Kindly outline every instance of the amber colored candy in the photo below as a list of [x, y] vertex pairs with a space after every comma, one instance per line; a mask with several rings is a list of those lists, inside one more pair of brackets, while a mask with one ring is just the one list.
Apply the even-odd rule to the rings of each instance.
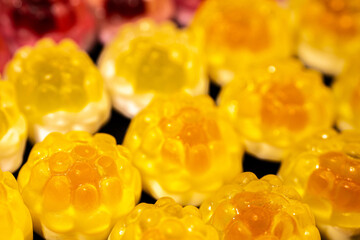
[[194, 36], [188, 30], [180, 30], [172, 22], [166, 22], [162, 24], [157, 24], [149, 19], [143, 19], [135, 23], [128, 24], [121, 29], [116, 37], [105, 49], [100, 56], [99, 65], [100, 70], [106, 81], [112, 97], [114, 107], [126, 116], [133, 117], [150, 102], [153, 97], [159, 95], [170, 95], [181, 92], [185, 92], [195, 95], [203, 94], [207, 93], [208, 87], [208, 79], [205, 72], [205, 66], [202, 55], [194, 43]]
[[206, 0], [201, 5], [199, 9], [195, 14], [194, 20], [191, 24], [191, 28], [198, 33], [204, 47], [211, 77], [218, 83], [222, 85], [226, 84], [233, 78], [235, 73], [246, 71], [250, 66], [271, 60], [279, 59], [290, 56], [292, 51], [291, 28], [289, 22], [289, 14], [274, 1], [269, 1], [257, 0], [253, 1], [241, 0]]
[[36, 141], [40, 141], [50, 132], [55, 131], [66, 132], [72, 130], [83, 130], [91, 132], [96, 132], [109, 116], [110, 110], [110, 105], [108, 97], [104, 87], [103, 80], [99, 72], [88, 55], [79, 49], [75, 43], [70, 40], [65, 40], [58, 44], [49, 39], [43, 39], [37, 43], [35, 47], [27, 47], [21, 48], [10, 62], [6, 69], [5, 78], [14, 84], [20, 108], [26, 117], [29, 123], [29, 132], [30, 138]]
[[[319, 227], [330, 226], [331, 228], [343, 230], [344, 234], [349, 237], [360, 230], [360, 160], [360, 133], [353, 131], [345, 131], [340, 134], [331, 130], [320, 132], [313, 136], [308, 138], [294, 148], [291, 155], [284, 160], [279, 172], [280, 177], [284, 179], [285, 183], [294, 187], [303, 196], [304, 200], [311, 208], [316, 218]], [[331, 239], [337, 239], [333, 235]]]
[[245, 139], [247, 151], [263, 159], [279, 161], [283, 158], [291, 145], [318, 130], [329, 127], [333, 124], [334, 113], [333, 98], [330, 91], [322, 82], [321, 75], [315, 71], [304, 69], [300, 62], [289, 58], [287, 61], [275, 61], [274, 64], [263, 64], [255, 67], [249, 72], [237, 75], [234, 80], [222, 89], [218, 98], [219, 106], [230, 118], [239, 132]]
[[24, 116], [20, 113], [17, 101], [14, 87], [10, 82], [4, 81], [0, 78], [0, 169], [4, 171], [9, 171], [13, 172], [19, 168], [22, 162], [23, 158], [23, 154], [26, 142], [27, 136], [27, 125]]
[[126, 217], [119, 220], [113, 229], [108, 240], [186, 240], [219, 240], [218, 234], [214, 228], [208, 224], [205, 224], [201, 218], [199, 210], [193, 206], [187, 206], [183, 207], [175, 202], [173, 199], [164, 197], [159, 199], [155, 204], [142, 203], [136, 206]]
[[130, 164], [131, 156], [127, 149], [116, 144], [116, 139], [107, 134], [98, 133], [92, 137], [88, 132], [70, 132], [64, 135], [60, 133], [51, 133], [41, 142], [36, 144], [32, 150], [26, 163], [21, 169], [18, 178], [21, 194], [33, 217], [35, 231], [47, 239], [95, 239], [105, 239], [118, 219], [131, 211], [139, 200], [141, 189], [141, 182], [139, 172]]
[[191, 204], [198, 205], [204, 199], [226, 182], [230, 181], [234, 176], [242, 170], [241, 164], [243, 151], [242, 144], [228, 121], [221, 114], [210, 97], [205, 95], [194, 97], [187, 95], [176, 95], [170, 98], [156, 98], [141, 112], [132, 120], [124, 140], [124, 146], [128, 147], [134, 154], [134, 164], [142, 173], [144, 189], [157, 199], [164, 196], [171, 196], [178, 202], [182, 204]]
[[259, 179], [252, 173], [246, 172], [238, 175], [232, 184], [222, 187], [211, 197], [203, 202], [200, 208], [200, 211], [205, 222], [214, 226], [220, 234], [220, 239], [227, 240], [236, 240], [240, 239], [245, 240], [281, 240], [292, 239], [296, 240], [305, 239], [309, 240], [314, 239], [320, 240], [320, 236], [315, 224], [315, 220], [307, 205], [303, 203], [300, 197], [293, 188], [284, 186], [282, 182], [277, 176], [271, 175], [267, 175]]

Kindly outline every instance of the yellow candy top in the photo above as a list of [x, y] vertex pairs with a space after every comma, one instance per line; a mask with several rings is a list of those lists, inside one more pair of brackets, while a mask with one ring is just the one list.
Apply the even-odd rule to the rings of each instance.
[[319, 129], [330, 127], [333, 121], [333, 100], [330, 92], [324, 84], [323, 86], [321, 75], [314, 71], [304, 69], [299, 61], [288, 59], [290, 60], [276, 62], [272, 64], [260, 65], [247, 74], [239, 75], [221, 91], [219, 97], [220, 107], [232, 120], [235, 124], [239, 132], [248, 140], [255, 142], [265, 142], [277, 147], [286, 149], [292, 144], [297, 141]]
[[315, 239], [320, 240], [319, 232], [315, 226], [315, 222], [308, 206], [302, 203], [300, 197], [293, 188], [284, 186], [280, 179], [273, 175], [268, 175], [258, 180], [254, 173], [246, 172], [238, 175], [233, 184], [225, 186], [219, 190], [216, 194], [202, 204], [200, 208], [200, 211], [205, 221], [213, 225], [220, 233], [220, 239], [227, 240], [243, 239], [250, 240], [262, 240], [269, 239], [273, 240], [288, 239], [300, 240], [301, 239]]
[[279, 174], [284, 180], [286, 184], [294, 186], [299, 193], [303, 196], [305, 202], [309, 204], [317, 220], [318, 224], [328, 224], [340, 227], [349, 228], [360, 228], [360, 163], [359, 159], [360, 153], [360, 133], [351, 131], [345, 131], [341, 135], [332, 130], [318, 133], [297, 146], [281, 167]]
[[11, 127], [16, 123], [20, 116], [20, 114], [17, 103], [16, 96], [13, 85], [6, 81], [2, 81], [0, 78], [0, 140], [1, 140]]
[[182, 202], [188, 203], [190, 195], [197, 191], [207, 194], [215, 190], [225, 182], [229, 180], [241, 171], [241, 161], [243, 150], [238, 138], [227, 120], [220, 115], [214, 103], [209, 96], [192, 97], [185, 95], [180, 95], [167, 99], [156, 99], [138, 115], [133, 119], [123, 142], [134, 154], [134, 163], [142, 173], [146, 190], [158, 197], [157, 188], [152, 185], [154, 180], [169, 194], [159, 194], [164, 195], [179, 194]]
[[51, 39], [43, 39], [38, 42], [35, 47], [24, 47], [17, 51], [14, 57], [9, 63], [6, 69], [6, 78], [10, 81], [14, 83], [18, 96], [19, 105], [27, 117], [31, 119], [37, 119], [47, 114], [59, 111], [78, 112], [84, 108], [88, 103], [100, 100], [103, 94], [103, 82], [102, 77], [90, 58], [85, 52], [81, 51], [75, 43], [70, 40], [64, 40], [57, 45]]
[[215, 229], [211, 226], [204, 223], [201, 218], [199, 210], [196, 207], [190, 206], [183, 207], [170, 198], [161, 198], [154, 204], [141, 203], [125, 218], [121, 219], [116, 225], [109, 236], [109, 240], [181, 240], [218, 240], [219, 238]]
[[0, 169], [0, 239], [15, 240], [32, 240], [33, 238], [32, 222], [31, 217], [29, 211], [25, 205], [19, 192], [17, 183], [14, 177], [11, 173], [7, 172], [2, 172]]
[[63, 233], [76, 235], [76, 233], [91, 234], [101, 234], [93, 236], [106, 236], [117, 219], [131, 210], [139, 199], [141, 190], [139, 172], [131, 165], [129, 152], [124, 147], [116, 145], [116, 140], [108, 134], [97, 134], [93, 137], [87, 132], [71, 132], [65, 135], [58, 133], [52, 133], [46, 137], [44, 141], [35, 145], [31, 152], [28, 160], [21, 170], [18, 179], [23, 197], [35, 220], [35, 229], [46, 237], [47, 232], [41, 232], [44, 228], [56, 233]]
[[[253, 1], [241, 0], [226, 0], [222, 1], [214, 0], [208, 0], [202, 4], [199, 10], [196, 14], [191, 27], [198, 32], [199, 32], [203, 40], [211, 73], [217, 82], [223, 84], [229, 80], [225, 75], [232, 74], [237, 71], [246, 69], [250, 65], [265, 61], [286, 57], [291, 55], [290, 27], [288, 25], [289, 21], [289, 17], [284, 9], [280, 8], [275, 1], [269, 1], [257, 0]], [[228, 70], [231, 73], [223, 73]]]
[[138, 94], [149, 93], [167, 94], [182, 91], [191, 88], [195, 88], [199, 83], [200, 79], [205, 78], [202, 56], [194, 45], [192, 37], [187, 31], [178, 29], [173, 23], [167, 22], [160, 25], [155, 24], [152, 20], [144, 19], [134, 23], [126, 25], [122, 28], [113, 42], [108, 45], [103, 53], [99, 62], [100, 68], [105, 78], [113, 88], [126, 87], [131, 88], [133, 92]]

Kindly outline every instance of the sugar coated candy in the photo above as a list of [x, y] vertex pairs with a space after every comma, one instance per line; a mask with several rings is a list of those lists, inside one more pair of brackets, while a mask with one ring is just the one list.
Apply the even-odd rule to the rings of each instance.
[[205, 222], [214, 226], [220, 232], [220, 239], [225, 240], [320, 240], [319, 232], [315, 225], [315, 220], [308, 206], [302, 202], [301, 198], [297, 192], [291, 187], [284, 186], [281, 180], [276, 175], [267, 175], [259, 179], [251, 172], [246, 172], [238, 175], [232, 184], [223, 187], [201, 205], [200, 211]]
[[0, 2], [0, 32], [7, 40], [13, 53], [20, 47], [27, 45], [34, 45], [40, 39], [44, 37], [48, 37], [58, 42], [65, 38], [70, 38], [77, 42], [83, 49], [88, 49], [92, 46], [95, 39], [95, 19], [94, 15], [84, 0], [4, 0]]
[[355, 131], [345, 131], [340, 134], [332, 130], [327, 131], [322, 131], [307, 139], [294, 148], [292, 152], [284, 161], [279, 172], [279, 176], [284, 179], [284, 183], [294, 187], [303, 197], [304, 201], [308, 203], [315, 216], [318, 227], [331, 240], [359, 239], [360, 235], [360, 133]]
[[346, 61], [353, 55], [360, 52], [360, 1], [356, 0], [291, 0], [290, 5], [295, 17], [298, 30], [299, 43], [298, 52], [299, 57], [308, 65], [318, 69], [325, 73], [335, 75], [341, 72]]
[[0, 169], [4, 171], [9, 171], [13, 172], [19, 168], [22, 162], [25, 145], [27, 137], [27, 126], [26, 121], [24, 117], [20, 112], [17, 103], [15, 91], [13, 85], [6, 81], [2, 81], [0, 78]]
[[105, 88], [101, 74], [97, 69], [88, 55], [82, 51], [70, 40], [63, 40], [60, 44], [55, 44], [51, 39], [43, 39], [37, 43], [35, 47], [24, 47], [19, 50], [6, 68], [5, 78], [14, 84], [17, 93], [18, 101], [21, 110], [27, 118], [29, 125], [29, 136], [34, 141], [41, 141], [48, 134], [53, 131], [66, 132], [72, 130], [84, 130], [92, 133], [97, 131], [109, 117], [111, 107], [110, 100]]
[[21, 169], [18, 177], [19, 187], [25, 203], [28, 207], [32, 216], [34, 224], [34, 230], [46, 239], [98, 240], [106, 238], [117, 220], [132, 210], [138, 201], [141, 193], [141, 182], [139, 172], [131, 165], [131, 155], [127, 149], [117, 144], [115, 138], [107, 134], [98, 133], [92, 137], [88, 132], [74, 131], [66, 134], [56, 133], [49, 134], [44, 140], [33, 147], [28, 160]]
[[2, 172], [0, 169], [0, 239], [7, 240], [33, 240], [33, 235], [32, 220], [28, 209], [25, 205], [21, 196], [19, 192], [18, 185], [14, 177], [11, 173], [7, 172]]
[[206, 54], [207, 61], [211, 77], [219, 84], [223, 85], [227, 83], [233, 78], [235, 73], [245, 71], [251, 66], [262, 62], [290, 56], [292, 51], [292, 46], [291, 29], [288, 12], [279, 6], [276, 1], [262, 0], [206, 0], [201, 5], [195, 16], [191, 26], [199, 35], [203, 42]]
[[194, 38], [192, 34], [185, 30], [179, 30], [172, 22], [167, 22], [160, 25], [148, 19], [143, 19], [136, 23], [129, 24], [124, 26], [112, 43], [107, 46], [101, 55], [99, 62], [99, 67], [111, 93], [114, 107], [119, 111], [128, 117], [132, 117], [148, 104], [155, 95], [170, 95], [180, 92], [186, 92], [193, 95], [206, 94], [208, 89], [208, 79], [205, 70], [205, 66], [202, 55], [194, 43]]
[[219, 240], [218, 233], [213, 227], [208, 224], [205, 224], [201, 218], [199, 210], [193, 206], [187, 206], [183, 207], [170, 198], [165, 197], [160, 199], [154, 204], [141, 203], [132, 210], [126, 217], [121, 219], [115, 226], [110, 235], [108, 240], [165, 240], [169, 239], [174, 240]]
[[164, 196], [169, 196], [175, 199], [178, 203], [198, 205], [207, 197], [225, 183], [229, 181], [243, 169], [241, 165], [243, 152], [242, 143], [229, 122], [220, 113], [211, 98], [205, 95], [194, 97], [186, 95], [178, 95], [167, 99], [159, 98], [154, 99], [150, 104], [132, 120], [124, 140], [124, 146], [128, 147], [134, 155], [134, 165], [141, 171], [144, 189], [157, 199]]
[[245, 139], [245, 144], [248, 152], [260, 158], [269, 160], [280, 161], [286, 153], [291, 145], [316, 131], [332, 126], [333, 120], [333, 99], [330, 90], [322, 83], [322, 79], [320, 74], [312, 70], [308, 70], [303, 67], [299, 61], [289, 59], [285, 61], [278, 61], [273, 64], [266, 64], [255, 67], [249, 72], [239, 75], [221, 91], [218, 101], [221, 109], [231, 118], [238, 131]]

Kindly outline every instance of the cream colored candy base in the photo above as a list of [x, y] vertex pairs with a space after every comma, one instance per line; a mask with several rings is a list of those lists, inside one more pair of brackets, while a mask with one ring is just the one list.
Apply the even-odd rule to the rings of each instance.
[[336, 75], [340, 73], [342, 70], [344, 66], [344, 59], [342, 59], [334, 55], [320, 51], [320, 50], [316, 49], [305, 43], [300, 43], [298, 50], [298, 54], [300, 58], [305, 64], [322, 72], [326, 74], [332, 75]]
[[34, 142], [39, 142], [43, 140], [49, 133], [54, 132], [58, 132], [65, 133], [74, 130], [82, 131], [86, 131], [92, 133], [96, 132], [110, 117], [111, 105], [108, 95], [104, 92], [101, 100], [97, 102], [93, 102], [88, 104], [82, 111], [74, 113], [70, 112], [60, 111], [53, 113], [48, 114], [43, 117], [41, 123], [36, 123], [32, 125], [29, 124], [29, 135], [30, 139]]
[[360, 229], [344, 229], [328, 225], [318, 225], [318, 227], [321, 233], [325, 236], [327, 240], [356, 240], [360, 239]]
[[26, 122], [23, 116], [21, 114], [16, 124], [10, 128], [0, 141], [0, 167], [2, 171], [8, 171], [13, 172], [17, 170], [20, 166], [22, 162], [24, 150], [27, 138], [27, 131]]
[[255, 156], [258, 158], [271, 161], [280, 162], [284, 155], [284, 150], [280, 148], [274, 146], [263, 142], [254, 142], [249, 140], [245, 140], [245, 143], [246, 151]]

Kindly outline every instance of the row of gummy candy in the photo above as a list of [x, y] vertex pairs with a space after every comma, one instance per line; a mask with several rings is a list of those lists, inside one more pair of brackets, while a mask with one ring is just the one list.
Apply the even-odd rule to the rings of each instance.
[[[30, 212], [34, 229], [47, 239], [105, 239], [117, 221], [109, 239], [319, 239], [313, 216], [320, 230], [333, 239], [358, 238], [360, 229], [359, 176], [360, 135], [352, 130], [339, 134], [330, 129], [335, 121], [340, 130], [359, 128], [359, 72], [354, 61], [337, 77], [332, 91], [323, 85], [320, 73], [302, 68], [301, 64], [288, 56], [291, 43], [284, 19], [286, 11], [269, 0], [257, 5], [239, 1], [215, 1], [207, 0], [202, 6], [189, 30], [179, 30], [170, 23], [156, 24], [148, 19], [123, 26], [118, 35], [104, 50], [98, 63], [99, 71], [88, 56], [69, 40], [56, 44], [48, 39], [37, 42], [35, 47], [26, 46], [18, 51], [5, 69], [4, 81], [0, 83], [0, 162], [2, 170], [14, 171], [20, 166], [27, 133], [33, 142], [37, 142], [18, 176], [19, 189], [25, 205], [17, 191], [17, 183], [8, 172], [3, 173], [0, 191], [2, 212], [0, 235], [2, 239], [32, 239]], [[327, 47], [322, 53], [308, 42], [306, 55], [298, 54], [305, 62], [309, 55], [324, 66], [341, 68], [351, 51], [356, 52], [356, 47], [346, 42], [357, 34], [356, 2], [348, 5], [344, 0], [332, 1], [317, 1], [311, 14], [317, 14], [327, 7], [334, 10], [334, 16], [322, 15], [329, 17], [335, 27], [320, 24], [337, 39], [335, 45], [326, 34], [328, 46], [352, 49], [330, 58]], [[110, 117], [110, 97], [114, 107], [128, 117], [133, 117], [122, 146], [117, 146], [115, 138], [104, 134], [91, 135], [83, 131], [94, 133]], [[260, 158], [283, 162], [278, 177], [269, 175], [259, 180], [251, 173], [242, 173], [241, 161], [244, 150]], [[219, 107], [206, 94], [209, 85], [206, 68], [217, 83], [225, 85], [218, 99]], [[135, 207], [142, 188], [159, 201], [154, 205], [143, 203]], [[346, 16], [337, 26], [337, 14]], [[190, 206], [183, 208], [179, 205], [201, 205], [200, 210]], [[199, 50], [198, 45], [206, 46], [205, 51]], [[223, 22], [224, 26], [216, 26], [215, 22]], [[234, 30], [244, 25], [246, 29]]]

